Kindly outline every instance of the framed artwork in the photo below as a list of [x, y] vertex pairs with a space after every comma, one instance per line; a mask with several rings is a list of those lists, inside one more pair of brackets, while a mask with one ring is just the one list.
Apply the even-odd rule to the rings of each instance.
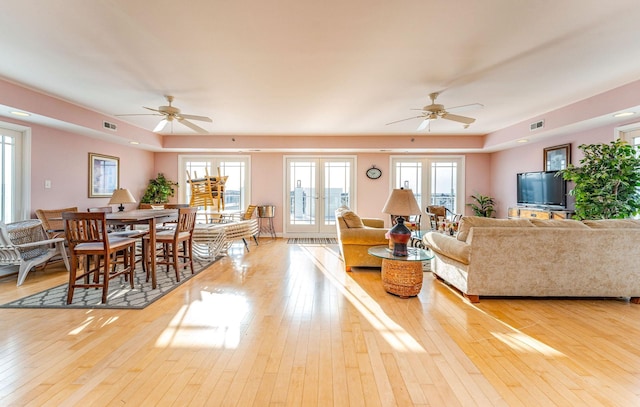
[[565, 144], [552, 147], [544, 148], [544, 171], [554, 171], [559, 170], [566, 169], [568, 164], [570, 164], [570, 150], [571, 144]]
[[102, 155], [93, 153], [89, 153], [89, 198], [96, 198], [111, 197], [115, 189], [119, 189], [119, 158], [117, 157]]

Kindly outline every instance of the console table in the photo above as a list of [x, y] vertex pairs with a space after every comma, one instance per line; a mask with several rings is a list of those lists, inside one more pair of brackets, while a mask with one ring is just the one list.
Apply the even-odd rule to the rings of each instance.
[[508, 210], [508, 218], [522, 218], [529, 219], [533, 218], [538, 219], [570, 219], [574, 212], [570, 210], [555, 210], [542, 208], [526, 207], [509, 207]]
[[384, 246], [374, 246], [368, 249], [369, 254], [382, 259], [381, 279], [384, 287], [387, 292], [406, 298], [418, 295], [422, 287], [423, 278], [422, 261], [431, 260], [434, 256], [426, 250], [418, 248], [408, 248], [408, 256], [402, 257], [394, 256], [392, 251], [387, 244]]

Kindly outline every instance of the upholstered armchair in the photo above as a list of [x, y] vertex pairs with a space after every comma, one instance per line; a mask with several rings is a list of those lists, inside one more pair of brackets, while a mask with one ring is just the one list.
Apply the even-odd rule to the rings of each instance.
[[340, 249], [345, 265], [346, 271], [351, 271], [351, 267], [381, 267], [382, 259], [368, 254], [368, 249], [373, 246], [382, 245], [388, 245], [388, 240], [385, 236], [388, 229], [384, 228], [384, 222], [382, 219], [366, 218], [361, 218], [348, 208], [342, 207], [337, 209], [335, 213], [338, 241]]

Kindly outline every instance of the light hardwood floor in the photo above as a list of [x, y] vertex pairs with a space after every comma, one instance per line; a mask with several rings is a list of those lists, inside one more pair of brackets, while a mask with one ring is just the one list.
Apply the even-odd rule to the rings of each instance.
[[[284, 240], [262, 239], [259, 247], [252, 244], [249, 254], [238, 244], [210, 268], [144, 310], [59, 310], [1, 309], [0, 405], [59, 406], [171, 405], [184, 406], [412, 406], [640, 406], [640, 306], [618, 299], [484, 299], [473, 306], [427, 272], [420, 296], [404, 300], [384, 292], [377, 269], [359, 269], [345, 274], [335, 246], [290, 245]], [[0, 304], [66, 281], [66, 272], [51, 266], [45, 271], [31, 272], [23, 286], [15, 288], [15, 276], [0, 279]]]

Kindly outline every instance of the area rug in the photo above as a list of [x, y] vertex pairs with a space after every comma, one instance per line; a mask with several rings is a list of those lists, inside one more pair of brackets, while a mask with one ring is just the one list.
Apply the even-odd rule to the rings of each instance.
[[0, 308], [50, 308], [73, 309], [143, 309], [204, 270], [215, 261], [194, 259], [194, 275], [189, 269], [181, 271], [180, 282], [176, 283], [175, 278], [175, 273], [171, 267], [169, 273], [165, 272], [165, 266], [158, 267], [157, 274], [157, 289], [151, 289], [151, 282], [145, 282], [146, 275], [140, 268], [136, 268], [134, 288], [132, 289], [129, 283], [124, 281], [123, 277], [114, 279], [110, 281], [107, 304], [101, 304], [102, 288], [75, 288], [72, 304], [66, 305], [67, 288], [68, 284], [66, 283], [26, 297], [1, 305]]
[[289, 244], [337, 244], [337, 240], [334, 238], [289, 238], [287, 242]]

